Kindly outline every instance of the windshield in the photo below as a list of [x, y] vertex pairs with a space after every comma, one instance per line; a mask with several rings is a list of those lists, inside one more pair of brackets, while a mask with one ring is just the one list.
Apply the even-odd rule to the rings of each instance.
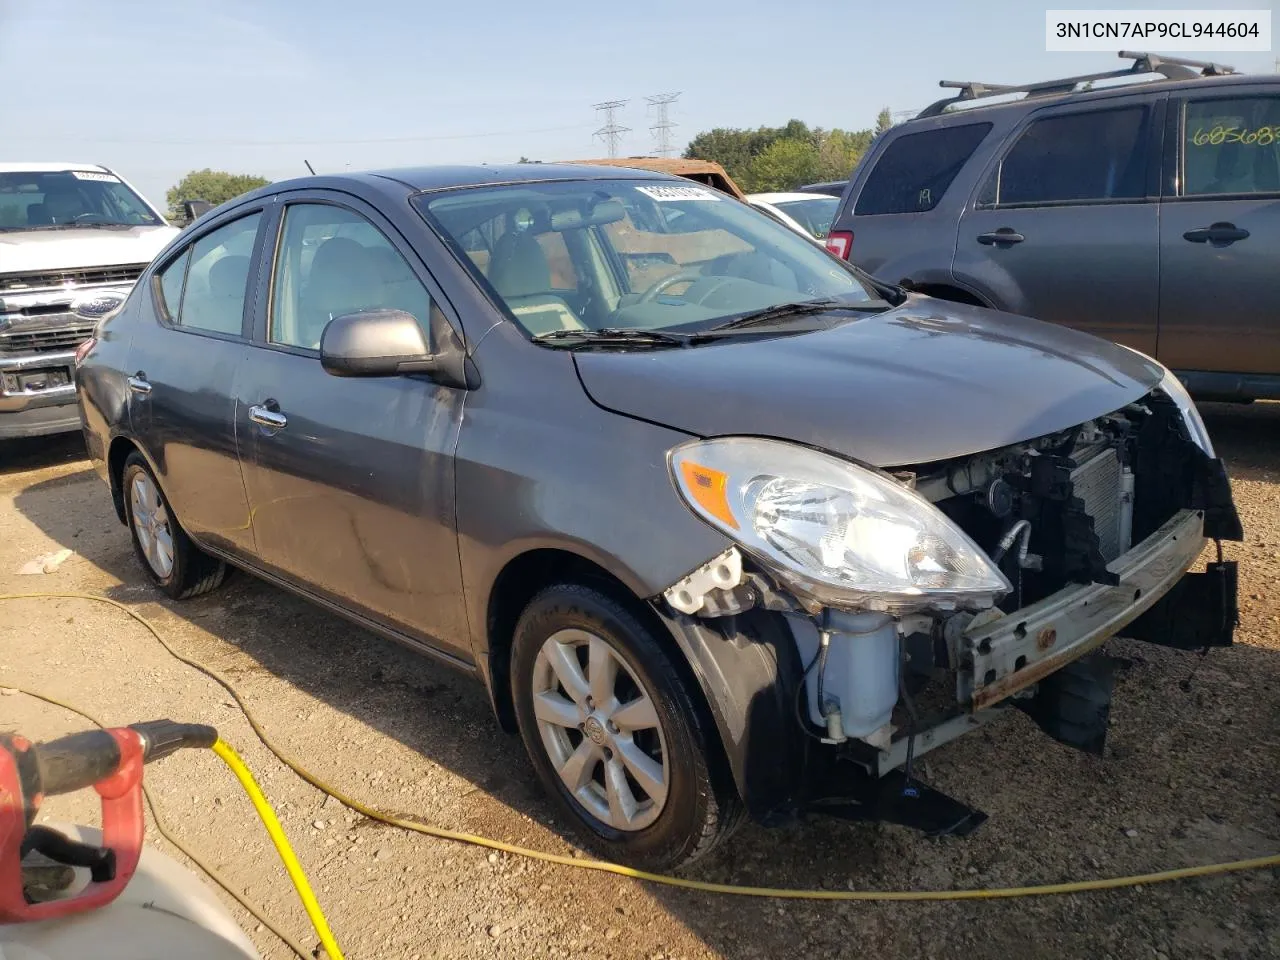
[[160, 226], [163, 222], [139, 196], [113, 174], [97, 171], [60, 171], [56, 172], [18, 172], [0, 173], [0, 231], [43, 229], [80, 225]]
[[825, 239], [830, 229], [840, 203], [839, 197], [815, 197], [811, 199], [778, 202], [773, 205], [793, 219], [818, 239]]
[[706, 187], [663, 180], [592, 180], [517, 184], [421, 194], [413, 202], [445, 235], [462, 259], [532, 337], [563, 330], [635, 329], [696, 331], [708, 329], [728, 318], [787, 304], [819, 300], [853, 304], [876, 302], [880, 296], [862, 283], [854, 269], [752, 207]]

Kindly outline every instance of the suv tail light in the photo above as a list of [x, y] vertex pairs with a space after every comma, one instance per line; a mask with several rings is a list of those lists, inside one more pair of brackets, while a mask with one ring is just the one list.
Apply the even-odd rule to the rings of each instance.
[[843, 260], [848, 261], [854, 234], [850, 231], [831, 231], [824, 242], [827, 250], [837, 257]]

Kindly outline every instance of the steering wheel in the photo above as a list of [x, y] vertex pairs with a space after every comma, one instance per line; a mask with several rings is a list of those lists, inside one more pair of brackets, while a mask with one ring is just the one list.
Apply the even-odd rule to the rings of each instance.
[[105, 216], [101, 214], [92, 212], [87, 212], [75, 216], [71, 219], [71, 223], [94, 222], [88, 218], [95, 218], [97, 222], [107, 222]]
[[681, 283], [690, 283], [702, 279], [702, 275], [699, 271], [692, 269], [682, 269], [659, 280], [642, 293], [636, 303], [648, 303], [671, 287]]

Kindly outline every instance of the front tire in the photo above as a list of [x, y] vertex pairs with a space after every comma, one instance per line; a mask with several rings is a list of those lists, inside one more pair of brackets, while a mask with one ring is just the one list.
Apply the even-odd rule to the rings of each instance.
[[605, 858], [656, 871], [672, 870], [705, 855], [731, 833], [741, 820], [742, 805], [731, 782], [717, 773], [711, 758], [714, 732], [692, 682], [684, 679], [653, 632], [623, 605], [592, 587], [564, 583], [541, 591], [527, 606], [516, 627], [512, 652], [513, 696], [524, 746], [545, 789], [580, 827], [588, 845]]
[[174, 599], [187, 599], [213, 590], [224, 581], [227, 570], [223, 562], [202, 552], [191, 542], [172, 511], [147, 463], [139, 453], [133, 451], [126, 460], [120, 477], [127, 520], [136, 556], [151, 579], [165, 594]]

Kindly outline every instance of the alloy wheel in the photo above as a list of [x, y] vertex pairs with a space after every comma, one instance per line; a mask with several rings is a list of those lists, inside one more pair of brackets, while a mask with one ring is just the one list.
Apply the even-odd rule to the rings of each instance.
[[143, 554], [154, 573], [163, 580], [172, 573], [174, 564], [174, 549], [172, 532], [167, 511], [156, 485], [145, 472], [139, 471], [134, 477], [130, 486], [130, 496], [133, 527]]
[[537, 654], [532, 677], [533, 709], [542, 743], [565, 788], [591, 815], [618, 831], [639, 831], [656, 821], [666, 803], [669, 779], [665, 737], [652, 696], [618, 652], [602, 638], [582, 629], [563, 629], [546, 640]]

